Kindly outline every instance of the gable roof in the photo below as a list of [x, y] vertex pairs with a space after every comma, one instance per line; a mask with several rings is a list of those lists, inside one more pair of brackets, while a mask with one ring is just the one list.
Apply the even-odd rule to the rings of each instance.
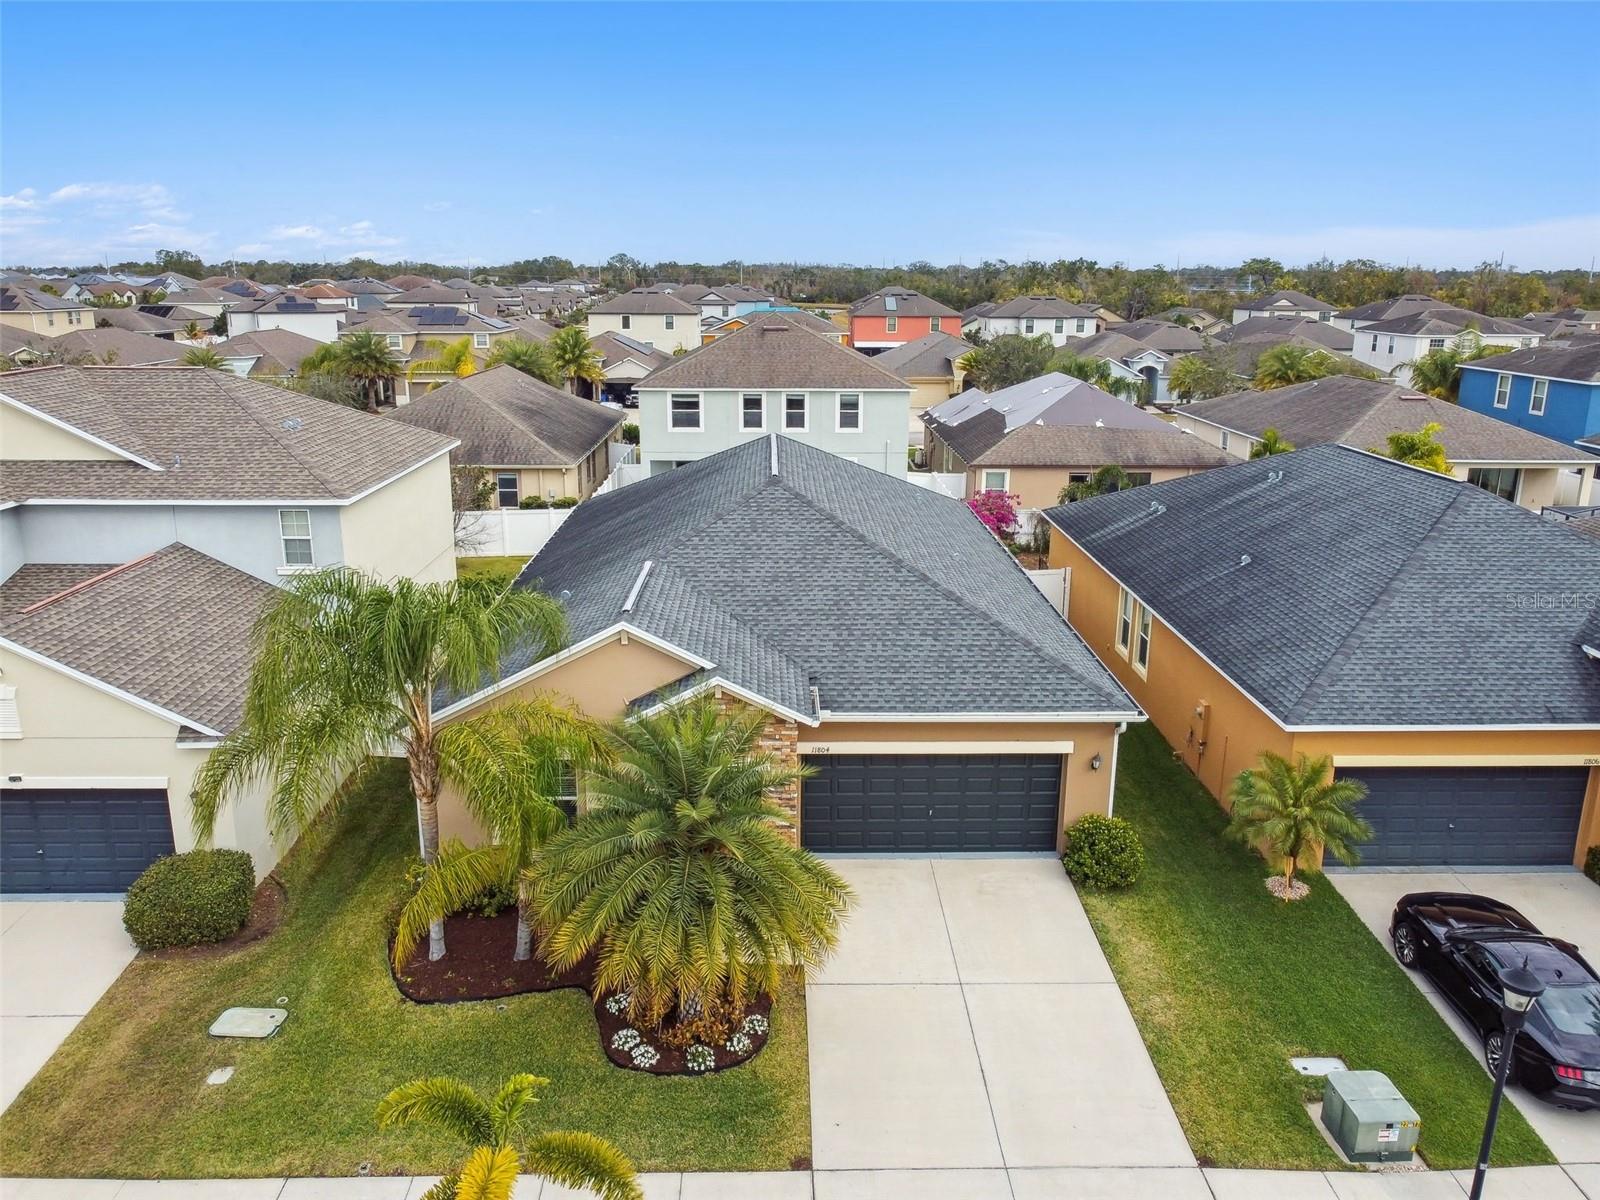
[[1540, 346], [1460, 363], [1462, 369], [1515, 373], [1586, 383], [1600, 382], [1600, 341], [1586, 341], [1568, 346]]
[[960, 313], [936, 300], [910, 289], [897, 286], [888, 286], [874, 292], [851, 305], [848, 311], [851, 316], [867, 316], [882, 315], [960, 317]]
[[440, 283], [430, 283], [405, 290], [397, 294], [390, 294], [385, 297], [385, 303], [394, 306], [435, 305], [463, 305], [473, 302], [474, 298], [465, 288], [453, 288]]
[[1371, 302], [1341, 311], [1337, 315], [1341, 318], [1357, 321], [1382, 321], [1446, 304], [1434, 296], [1413, 293]]
[[1334, 306], [1303, 293], [1291, 290], [1279, 290], [1258, 298], [1247, 304], [1238, 305], [1239, 308], [1252, 311], [1269, 311], [1295, 308], [1308, 310], [1333, 312], [1337, 311]]
[[1212, 468], [1226, 466], [1234, 460], [1218, 448], [1163, 422], [1160, 429], [1135, 429], [1093, 425], [1056, 425], [1028, 424], [1008, 432], [968, 463], [975, 467], [1099, 467], [1112, 464], [1129, 469], [1166, 468]]
[[1412, 335], [1452, 336], [1472, 327], [1485, 336], [1502, 335], [1521, 337], [1536, 334], [1537, 330], [1519, 322], [1487, 316], [1454, 306], [1439, 304], [1432, 307], [1364, 325], [1358, 332], [1365, 334], [1379, 334], [1388, 333]]
[[1216, 341], [1234, 345], [1254, 342], [1275, 343], [1297, 341], [1301, 344], [1313, 343], [1334, 351], [1347, 354], [1353, 350], [1355, 334], [1348, 330], [1336, 328], [1329, 322], [1307, 317], [1287, 317], [1268, 314], [1248, 319], [1219, 331], [1214, 337]]
[[1077, 318], [1092, 319], [1096, 316], [1092, 309], [1051, 296], [1020, 296], [1004, 302], [979, 315], [997, 319], [1024, 318]]
[[1076, 355], [1117, 360], [1126, 360], [1145, 353], [1154, 353], [1163, 358], [1171, 357], [1171, 351], [1160, 349], [1148, 343], [1122, 333], [1121, 326], [1114, 330], [1106, 330], [1087, 338], [1075, 339], [1066, 349]]
[[36, 289], [9, 285], [0, 285], [0, 312], [68, 311], [87, 309], [86, 305], [73, 301], [69, 301]]
[[805, 323], [782, 311], [752, 313], [748, 324], [677, 358], [639, 382], [639, 388], [785, 388], [820, 389], [841, 388], [909, 390], [906, 383], [859, 352], [807, 327]]
[[[624, 622], [710, 663], [696, 677], [703, 682], [720, 679], [812, 724], [827, 714], [1053, 714], [1111, 719], [1135, 716], [1137, 708], [1006, 551], [961, 502], [775, 434], [757, 439], [581, 504], [521, 574], [516, 585], [563, 594], [574, 644]], [[926, 672], [930, 656], [964, 664], [960, 672]], [[503, 663], [503, 677], [532, 664], [526, 652]]]
[[557, 327], [532, 314], [505, 318], [505, 322], [517, 335], [534, 342], [543, 343], [555, 335]]
[[0, 491], [7, 499], [128, 500], [175, 502], [289, 500], [333, 504], [347, 502], [451, 449], [452, 439], [227, 372], [193, 367], [50, 367], [7, 372], [0, 380], [0, 403], [11, 402], [87, 435], [130, 457], [121, 461], [5, 461]]
[[660, 314], [683, 315], [699, 315], [699, 308], [669, 293], [640, 288], [636, 288], [595, 305], [589, 309], [589, 313], [602, 314], [654, 315]]
[[452, 462], [474, 466], [572, 466], [582, 461], [625, 420], [622, 412], [579, 398], [536, 379], [506, 364], [445, 384], [394, 410], [390, 418], [458, 439], [460, 444], [452, 454]]
[[[1115, 331], [1118, 335], [1135, 340], [1168, 354], [1191, 352], [1201, 350], [1206, 342], [1197, 330], [1171, 322], [1148, 318], [1119, 324]], [[1073, 345], [1067, 345], [1066, 349], [1073, 350]]]
[[232, 311], [243, 313], [264, 313], [304, 315], [325, 315], [343, 318], [349, 311], [346, 307], [320, 303], [315, 300], [287, 292], [281, 292], [258, 299], [248, 300], [234, 307]]
[[1438, 439], [1452, 462], [1589, 462], [1589, 457], [1560, 442], [1439, 398], [1423, 395], [1389, 381], [1333, 376], [1268, 391], [1244, 391], [1187, 404], [1180, 413], [1257, 439], [1270, 427], [1299, 449], [1322, 443], [1340, 443], [1360, 449], [1382, 450], [1390, 433], [1414, 432], [1433, 421], [1443, 426]]
[[204, 734], [225, 734], [240, 723], [253, 655], [252, 627], [275, 588], [182, 544], [176, 543], [122, 565], [24, 565], [0, 586], [0, 639], [99, 681], [164, 711]]
[[609, 369], [630, 358], [649, 369], [664, 366], [674, 361], [673, 355], [623, 334], [608, 331], [597, 334], [590, 339], [590, 343], [601, 356], [603, 368]]
[[874, 364], [906, 381], [921, 379], [954, 379], [956, 362], [975, 349], [971, 343], [942, 331], [934, 331], [875, 356], [872, 360]]
[[[37, 349], [52, 356], [54, 361], [61, 362], [90, 359], [110, 365], [138, 366], [161, 363], [177, 364], [192, 347], [188, 344], [150, 336], [112, 326], [103, 328], [77, 329], [49, 339]], [[0, 380], [0, 390], [4, 390], [4, 383]]]
[[1569, 593], [1574, 580], [1600, 578], [1600, 545], [1465, 483], [1345, 447], [1325, 444], [1050, 509], [1044, 515], [1282, 724], [1292, 727], [1463, 727], [1600, 725], [1600, 664], [1585, 657], [1580, 642], [1600, 635], [1600, 624], [1588, 611], [1538, 603], [1538, 598]]
[[352, 295], [370, 295], [385, 296], [397, 294], [401, 289], [383, 281], [367, 277], [354, 278], [336, 281], [337, 285], [346, 292]]
[[267, 329], [239, 334], [215, 344], [211, 348], [222, 358], [240, 358], [253, 357], [258, 360], [251, 368], [252, 374], [259, 368], [263, 374], [285, 375], [294, 373], [306, 357], [316, 352], [324, 343], [293, 331], [280, 329]]

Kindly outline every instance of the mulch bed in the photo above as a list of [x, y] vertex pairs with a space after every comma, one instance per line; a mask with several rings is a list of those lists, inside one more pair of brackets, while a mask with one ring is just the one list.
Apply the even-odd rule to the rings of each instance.
[[203, 959], [224, 957], [273, 933], [282, 922], [285, 906], [284, 888], [275, 876], [269, 874], [258, 886], [253, 896], [251, 910], [240, 930], [229, 938], [214, 943], [141, 952], [141, 956], [157, 959]]
[[[430, 963], [425, 939], [403, 969], [392, 972], [398, 989], [408, 1000], [428, 1004], [489, 1000], [572, 987], [591, 995], [594, 965], [591, 959], [562, 974], [550, 971], [536, 950], [527, 961], [514, 961], [517, 916], [514, 907], [490, 917], [467, 913], [450, 915], [445, 922], [446, 956]], [[634, 1059], [631, 1049], [612, 1046], [617, 1033], [631, 1027], [626, 1012], [613, 1014], [606, 1006], [609, 995], [592, 1000], [602, 1050], [616, 1066], [657, 1075], [704, 1075], [741, 1065], [757, 1055], [768, 1041], [768, 1031], [747, 1033], [751, 1047], [741, 1052], [722, 1046], [711, 1047], [715, 1065], [701, 1070], [690, 1069], [686, 1050], [667, 1046], [647, 1036], [643, 1039], [659, 1054], [656, 1061], [645, 1066]], [[761, 1017], [760, 1024], [770, 1029], [771, 1000], [760, 996], [745, 1015]]]

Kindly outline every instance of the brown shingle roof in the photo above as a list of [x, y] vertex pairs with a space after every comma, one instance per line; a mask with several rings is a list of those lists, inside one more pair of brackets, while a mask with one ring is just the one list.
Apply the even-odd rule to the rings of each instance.
[[598, 314], [618, 314], [641, 315], [668, 314], [674, 315], [699, 314], [699, 308], [668, 293], [651, 291], [644, 289], [634, 289], [593, 306], [589, 311]]
[[[897, 316], [926, 316], [961, 317], [957, 311], [925, 295], [903, 287], [889, 286], [878, 290], [853, 304], [849, 310], [851, 316], [887, 315], [892, 313]], [[893, 297], [895, 308], [889, 308], [886, 300]]]
[[1028, 424], [1013, 430], [971, 461], [972, 466], [1034, 466], [1055, 467], [1116, 465], [1131, 469], [1154, 468], [1207, 468], [1224, 466], [1235, 461], [1219, 449], [1173, 428], [1153, 429]]
[[786, 312], [752, 313], [750, 324], [680, 357], [640, 381], [639, 388], [846, 388], [907, 390], [906, 383], [865, 356], [812, 329]]
[[223, 358], [259, 356], [251, 368], [251, 374], [285, 375], [294, 373], [305, 358], [319, 349], [323, 343], [292, 331], [280, 329], [267, 329], [237, 335], [214, 345], [212, 349]]

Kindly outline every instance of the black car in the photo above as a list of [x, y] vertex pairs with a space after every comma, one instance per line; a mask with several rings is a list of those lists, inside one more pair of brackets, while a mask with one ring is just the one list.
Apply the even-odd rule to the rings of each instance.
[[1515, 1041], [1509, 1079], [1551, 1103], [1578, 1109], [1600, 1108], [1600, 977], [1572, 944], [1543, 934], [1525, 916], [1504, 903], [1479, 895], [1426, 891], [1402, 897], [1394, 910], [1390, 930], [1396, 956], [1403, 966], [1423, 972], [1479, 1034], [1490, 1070], [1496, 1069], [1502, 1047], [1500, 971], [1523, 966], [1538, 977], [1546, 988]]

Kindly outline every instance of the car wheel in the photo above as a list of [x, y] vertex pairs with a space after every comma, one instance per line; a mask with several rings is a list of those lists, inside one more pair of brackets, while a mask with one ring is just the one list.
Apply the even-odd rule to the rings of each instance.
[[[1500, 1059], [1504, 1045], [1504, 1037], [1502, 1031], [1493, 1031], [1485, 1037], [1485, 1060], [1491, 1074], [1497, 1073]], [[1506, 1084], [1511, 1085], [1517, 1081], [1514, 1059], [1507, 1072]]]
[[1414, 925], [1408, 922], [1401, 922], [1393, 931], [1392, 940], [1397, 960], [1405, 967], [1412, 968], [1417, 965], [1420, 951], [1420, 936]]

